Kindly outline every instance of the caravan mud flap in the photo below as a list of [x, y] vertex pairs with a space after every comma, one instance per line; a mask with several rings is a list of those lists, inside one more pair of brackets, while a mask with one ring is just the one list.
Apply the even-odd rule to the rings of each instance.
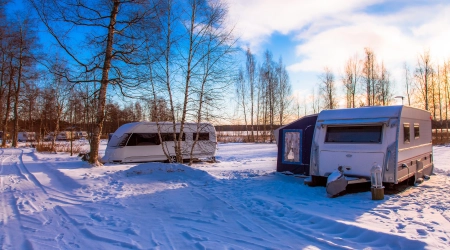
[[328, 177], [326, 188], [327, 193], [329, 197], [335, 197], [345, 191], [347, 186], [348, 182], [344, 175], [343, 176], [342, 167], [339, 167], [339, 169], [335, 171], [331, 174]]
[[331, 182], [327, 183], [326, 190], [329, 197], [335, 197], [342, 193], [344, 190], [345, 192], [348, 183], [344, 176], [342, 177], [337, 179]]

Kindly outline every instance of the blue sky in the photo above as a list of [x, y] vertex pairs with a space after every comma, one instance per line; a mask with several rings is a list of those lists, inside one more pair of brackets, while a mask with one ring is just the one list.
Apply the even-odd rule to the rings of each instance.
[[[264, 51], [269, 48], [276, 62], [281, 55], [289, 72], [294, 93], [301, 101], [309, 101], [313, 87], [317, 87], [318, 77], [326, 66], [334, 72], [337, 83], [338, 93], [343, 94], [341, 78], [345, 62], [355, 54], [361, 58], [365, 47], [369, 47], [374, 51], [379, 63], [383, 62], [391, 74], [391, 79], [395, 85], [393, 96], [404, 95], [404, 75], [403, 66], [405, 61], [413, 71], [417, 63], [417, 56], [425, 50], [430, 50], [433, 63], [443, 64], [444, 60], [450, 60], [450, 0], [397, 0], [391, 1], [375, 0], [222, 0], [229, 4], [229, 25], [234, 27], [236, 36], [239, 37], [239, 46], [243, 48], [250, 47], [260, 62]], [[15, 0], [10, 5], [10, 11], [23, 6], [20, 0]], [[341, 108], [345, 105], [341, 100]], [[48, 36], [42, 35], [48, 40]]]
[[342, 94], [342, 86], [340, 80], [345, 62], [352, 56], [357, 55], [362, 58], [365, 46], [373, 49], [379, 63], [382, 60], [391, 74], [391, 79], [395, 84], [394, 95], [404, 95], [404, 77], [403, 64], [406, 62], [412, 70], [417, 63], [417, 56], [425, 50], [430, 50], [433, 63], [443, 64], [444, 60], [450, 59], [450, 1], [430, 0], [401, 0], [393, 1], [371, 0], [344, 0], [340, 1], [326, 0], [309, 1], [305, 0], [228, 0], [230, 17], [229, 24], [235, 26], [236, 33], [240, 38], [240, 46], [251, 48], [260, 60], [264, 50], [269, 49], [276, 60], [282, 56], [290, 74], [294, 92], [298, 97], [308, 99], [313, 87], [318, 84], [318, 76], [325, 66], [331, 68], [335, 75], [338, 85], [338, 90]]

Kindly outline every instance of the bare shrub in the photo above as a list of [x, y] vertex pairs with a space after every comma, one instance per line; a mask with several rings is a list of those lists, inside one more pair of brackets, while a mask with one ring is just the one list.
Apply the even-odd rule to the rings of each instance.
[[217, 141], [221, 143], [254, 143], [252, 142], [261, 143], [266, 143], [270, 142], [271, 134], [271, 133], [267, 131], [265, 132], [261, 131], [259, 132], [259, 136], [255, 136], [255, 140], [253, 142], [250, 137], [241, 131], [217, 131]]
[[435, 145], [445, 145], [450, 143], [450, 132], [449, 134], [446, 130], [434, 129], [433, 128], [432, 137], [432, 144]]
[[36, 150], [39, 152], [54, 152], [54, 149], [53, 151], [51, 143], [46, 142], [43, 142], [36, 144]]
[[[51, 142], [41, 142], [37, 144], [36, 145], [36, 150], [39, 152], [65, 152], [69, 153], [71, 152], [71, 148], [70, 143], [66, 142], [60, 143], [55, 143], [54, 147], [52, 149], [52, 145]], [[72, 150], [73, 154], [79, 154], [80, 152], [84, 152], [81, 145], [79, 144], [73, 144], [72, 146]]]

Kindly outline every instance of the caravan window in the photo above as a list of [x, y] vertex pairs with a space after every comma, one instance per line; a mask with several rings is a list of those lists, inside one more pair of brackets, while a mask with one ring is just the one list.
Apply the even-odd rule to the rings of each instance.
[[410, 141], [410, 125], [409, 123], [405, 123], [404, 122], [403, 127], [404, 143], [409, 143]]
[[113, 134], [110, 139], [108, 143], [108, 146], [113, 147], [124, 147], [126, 144], [129, 138], [130, 134], [124, 133], [126, 134], [123, 134], [119, 137]]
[[[112, 136], [110, 141], [108, 142], [108, 146], [114, 147], [133, 146], [140, 146], [157, 145], [161, 144], [157, 133], [133, 133], [131, 134], [124, 134], [120, 137]], [[173, 133], [161, 133], [161, 137], [163, 141], [173, 141]], [[181, 141], [185, 141], [185, 136], [183, 136]], [[175, 135], [179, 138], [179, 132]]]
[[[209, 133], [199, 133], [199, 135], [198, 140], [200, 141], [204, 141], [204, 140], [208, 141], [209, 139]], [[196, 140], [197, 134], [198, 133], [194, 133], [193, 136], [193, 140]]]
[[[173, 133], [161, 133], [162, 142], [163, 141], [174, 141]], [[177, 141], [180, 137], [180, 134], [178, 133], [176, 133], [176, 139]], [[181, 139], [183, 140], [181, 141], [185, 141], [185, 133], [183, 133], [183, 135]]]
[[159, 139], [157, 135], [158, 134], [150, 133], [133, 133], [130, 137], [128, 141], [127, 146], [142, 146], [155, 145], [159, 145]]
[[419, 125], [418, 123], [414, 123], [414, 138], [417, 139], [420, 137], [420, 132]]
[[382, 137], [382, 126], [381, 125], [377, 126], [359, 126], [337, 127], [328, 127], [326, 135], [325, 142], [334, 143], [381, 143]]

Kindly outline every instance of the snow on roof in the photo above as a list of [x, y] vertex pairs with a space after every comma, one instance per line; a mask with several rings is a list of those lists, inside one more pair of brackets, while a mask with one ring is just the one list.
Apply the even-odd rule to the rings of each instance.
[[136, 127], [139, 123], [137, 122], [133, 122], [135, 123], [128, 123], [121, 126], [114, 132], [114, 134], [119, 135], [121, 135], [128, 132], [133, 130], [135, 126]]
[[[113, 133], [116, 135], [121, 135], [125, 133], [133, 133], [131, 132], [138, 133], [149, 132], [149, 127], [153, 127], [157, 125], [164, 126], [164, 130], [171, 129], [173, 124], [172, 122], [161, 122], [155, 123], [157, 122], [135, 122], [131, 123], [128, 123], [121, 126]], [[200, 128], [204, 131], [214, 131], [214, 127], [209, 123], [200, 123]], [[191, 124], [197, 125], [197, 123], [185, 123], [185, 131]], [[179, 129], [180, 125], [180, 123], [176, 123], [177, 129]], [[166, 131], [161, 131], [164, 132], [168, 132]]]
[[400, 106], [375, 106], [356, 108], [346, 109], [324, 110], [320, 112], [318, 117], [318, 121], [331, 120], [357, 119], [366, 119], [386, 117], [399, 117], [401, 113], [403, 106], [399, 105]]

